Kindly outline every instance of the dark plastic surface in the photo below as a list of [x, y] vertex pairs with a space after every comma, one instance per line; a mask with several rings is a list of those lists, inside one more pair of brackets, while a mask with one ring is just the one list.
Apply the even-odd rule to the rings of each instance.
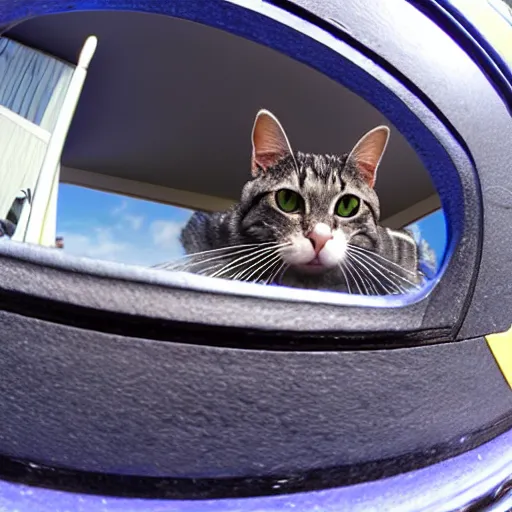
[[[191, 478], [260, 476], [271, 480], [245, 480], [242, 487], [231, 485], [232, 492], [269, 493], [280, 476], [292, 482], [279, 492], [328, 486], [389, 475], [461, 453], [510, 427], [512, 396], [483, 339], [476, 335], [509, 328], [512, 305], [511, 264], [509, 249], [510, 212], [501, 191], [507, 180], [512, 148], [509, 142], [512, 124], [503, 102], [472, 60], [450, 38], [409, 4], [357, 0], [297, 3], [325, 18], [320, 29], [264, 2], [257, 5], [268, 17], [253, 14], [229, 1], [154, 3], [96, 0], [81, 7], [146, 9], [207, 22], [283, 50], [348, 85], [375, 104], [402, 130], [430, 166], [450, 220], [451, 255], [441, 283], [424, 302], [389, 311], [329, 305], [271, 301], [260, 298], [173, 288], [155, 273], [117, 270], [107, 265], [87, 269], [86, 264], [41, 250], [14, 246], [2, 248], [0, 290], [0, 393], [0, 454], [61, 467], [111, 473]], [[388, 346], [408, 342], [446, 341], [456, 333], [467, 309], [462, 332], [468, 341], [404, 349], [314, 352], [314, 342], [333, 350], [346, 331], [383, 331]], [[306, 337], [303, 352], [225, 349], [221, 345], [248, 347], [267, 339], [266, 348], [298, 348]], [[64, 4], [25, 2], [23, 12], [42, 13], [62, 9]], [[337, 39], [335, 35], [368, 47], [379, 66]], [[20, 3], [3, 6], [5, 19], [21, 17]], [[462, 148], [466, 145], [477, 165], [478, 178]], [[480, 206], [479, 178], [484, 188], [484, 219]], [[478, 277], [476, 295], [471, 295], [472, 282]], [[295, 28], [277, 25], [276, 18]], [[240, 329], [222, 329], [224, 323]], [[482, 244], [482, 265], [477, 269]]]
[[210, 477], [285, 476], [310, 470], [336, 469], [344, 480], [371, 478], [371, 467], [357, 472], [357, 464], [417, 454], [419, 460], [404, 460], [388, 466], [389, 474], [466, 450], [511, 426], [512, 395], [483, 339], [439, 346], [381, 351], [331, 352], [281, 352], [230, 350], [147, 340], [99, 333], [36, 320], [1, 312], [2, 340], [0, 347], [0, 418], [0, 450], [2, 454], [54, 466], [122, 474], [203, 478]]

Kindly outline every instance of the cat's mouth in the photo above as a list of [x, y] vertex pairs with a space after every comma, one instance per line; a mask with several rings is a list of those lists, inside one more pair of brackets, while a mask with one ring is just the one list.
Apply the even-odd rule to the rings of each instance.
[[296, 265], [294, 266], [303, 272], [313, 274], [317, 273], [321, 273], [327, 270], [329, 268], [322, 263], [317, 254], [312, 260], [307, 263], [303, 264]]

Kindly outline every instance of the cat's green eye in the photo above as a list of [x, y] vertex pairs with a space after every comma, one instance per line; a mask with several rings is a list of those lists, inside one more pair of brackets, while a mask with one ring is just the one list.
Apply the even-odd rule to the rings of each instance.
[[360, 199], [353, 195], [348, 194], [342, 197], [341, 197], [337, 204], [336, 209], [336, 214], [341, 217], [351, 217], [357, 214], [360, 204]]
[[282, 210], [287, 213], [291, 213], [295, 212], [299, 210], [301, 205], [301, 196], [297, 193], [291, 190], [285, 189], [281, 189], [276, 194], [276, 200], [278, 207]]

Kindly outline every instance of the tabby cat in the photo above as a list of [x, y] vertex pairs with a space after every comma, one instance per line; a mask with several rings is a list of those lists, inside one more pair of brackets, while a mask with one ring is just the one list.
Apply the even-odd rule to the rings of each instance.
[[187, 256], [180, 262], [162, 267], [202, 274], [207, 276], [312, 289], [332, 290], [369, 295], [380, 295], [404, 293], [419, 286], [423, 278], [419, 265], [418, 246], [410, 233], [404, 230], [392, 230], [379, 224], [379, 201], [374, 188], [377, 170], [386, 148], [390, 132], [387, 126], [376, 127], [361, 138], [348, 155], [311, 154], [292, 151], [287, 135], [277, 118], [267, 110], [261, 110], [256, 117], [252, 134], [252, 177], [243, 188], [240, 201], [225, 212], [195, 213], [181, 233], [181, 241]]

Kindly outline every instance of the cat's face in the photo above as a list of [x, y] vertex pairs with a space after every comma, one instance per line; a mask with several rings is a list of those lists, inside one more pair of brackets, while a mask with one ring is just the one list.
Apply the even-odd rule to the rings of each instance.
[[379, 127], [366, 134], [356, 145], [349, 155], [337, 156], [293, 153], [283, 129], [275, 117], [267, 111], [261, 111], [257, 116], [253, 132], [253, 152], [252, 167], [254, 179], [247, 183], [242, 194], [242, 203], [247, 210], [241, 228], [252, 239], [262, 242], [273, 242], [282, 245], [280, 252], [282, 259], [292, 268], [302, 273], [315, 274], [338, 268], [346, 260], [348, 244], [373, 249], [379, 213], [378, 198], [373, 188], [376, 170], [386, 146], [389, 134], [388, 127]]

